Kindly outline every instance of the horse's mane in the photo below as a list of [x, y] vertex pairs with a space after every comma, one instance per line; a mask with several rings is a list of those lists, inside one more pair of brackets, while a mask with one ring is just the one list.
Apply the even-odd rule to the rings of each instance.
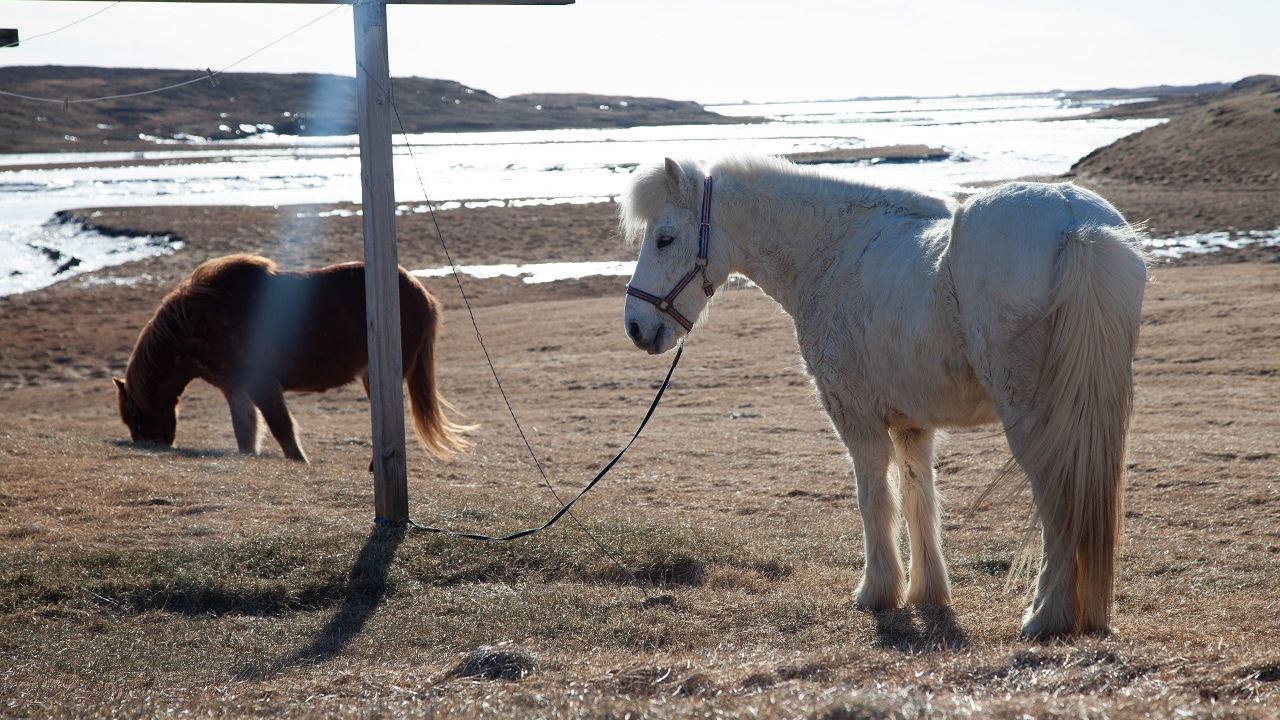
[[206, 261], [196, 268], [165, 296], [156, 312], [143, 328], [135, 345], [126, 369], [125, 382], [135, 403], [146, 407], [152, 382], [163, 377], [166, 370], [172, 366], [174, 357], [184, 351], [184, 340], [193, 321], [193, 311], [205, 300], [214, 294], [213, 281], [222, 274], [233, 268], [247, 266], [258, 268], [268, 274], [275, 274], [277, 267], [271, 259], [249, 254], [237, 254]]
[[[837, 177], [821, 170], [799, 166], [777, 157], [753, 155], [740, 155], [725, 158], [715, 163], [707, 172], [715, 178], [719, 188], [726, 181], [757, 196], [778, 198], [800, 196], [827, 198], [834, 202], [850, 203], [871, 208], [878, 208], [902, 216], [925, 219], [945, 219], [953, 213], [956, 204], [949, 198], [916, 190], [880, 185]], [[629, 244], [641, 240], [647, 225], [672, 198], [670, 187], [664, 165], [641, 168], [620, 202], [620, 224], [623, 237]], [[701, 178], [704, 172], [696, 163], [687, 160], [679, 162], [686, 175], [693, 178]], [[675, 199], [692, 208], [695, 197]]]

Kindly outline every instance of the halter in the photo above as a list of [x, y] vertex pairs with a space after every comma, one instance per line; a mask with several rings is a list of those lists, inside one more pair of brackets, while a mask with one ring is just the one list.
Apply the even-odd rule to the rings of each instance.
[[706, 275], [708, 260], [712, 187], [712, 177], [707, 176], [704, 181], [704, 189], [700, 221], [698, 254], [695, 263], [695, 267], [685, 274], [665, 297], [659, 297], [628, 284], [627, 294], [653, 304], [660, 311], [670, 316], [687, 332], [692, 331], [693, 323], [674, 307], [674, 301], [696, 275], [702, 274], [702, 288], [707, 298], [712, 298], [716, 289]]

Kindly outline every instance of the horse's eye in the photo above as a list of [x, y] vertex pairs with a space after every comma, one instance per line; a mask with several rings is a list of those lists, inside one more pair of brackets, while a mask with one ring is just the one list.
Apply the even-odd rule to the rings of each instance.
[[674, 242], [675, 238], [670, 235], [659, 235], [656, 241], [657, 246], [659, 249], [664, 248], [668, 246]]

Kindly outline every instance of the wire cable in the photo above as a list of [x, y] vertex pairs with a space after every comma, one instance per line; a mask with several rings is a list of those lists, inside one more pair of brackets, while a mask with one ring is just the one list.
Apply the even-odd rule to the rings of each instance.
[[347, 6], [335, 5], [332, 9], [281, 36], [267, 44], [216, 71], [207, 71], [203, 75], [181, 82], [147, 90], [88, 98], [66, 98], [62, 99], [32, 96], [0, 90], [0, 95], [29, 101], [56, 104], [66, 106], [74, 104], [90, 103], [150, 95], [175, 89], [212, 79], [287, 39], [297, 33], [317, 23]]
[[54, 29], [41, 33], [3, 45], [0, 45], [0, 49], [19, 46], [21, 44], [29, 43], [34, 40], [52, 35], [91, 19], [111, 9], [120, 4], [124, 0], [118, 0], [103, 7], [88, 15]]

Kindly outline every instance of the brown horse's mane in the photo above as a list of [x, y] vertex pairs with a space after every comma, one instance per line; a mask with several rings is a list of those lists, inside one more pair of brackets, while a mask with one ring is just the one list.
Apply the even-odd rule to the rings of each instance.
[[239, 254], [219, 258], [202, 263], [165, 296], [156, 312], [143, 328], [135, 345], [126, 369], [125, 380], [130, 396], [139, 406], [149, 409], [154, 383], [163, 380], [172, 370], [174, 358], [185, 351], [183, 340], [190, 335], [193, 311], [206, 299], [215, 294], [212, 281], [233, 265], [251, 265], [259, 267], [267, 274], [275, 274], [278, 266], [270, 259], [248, 254]]

